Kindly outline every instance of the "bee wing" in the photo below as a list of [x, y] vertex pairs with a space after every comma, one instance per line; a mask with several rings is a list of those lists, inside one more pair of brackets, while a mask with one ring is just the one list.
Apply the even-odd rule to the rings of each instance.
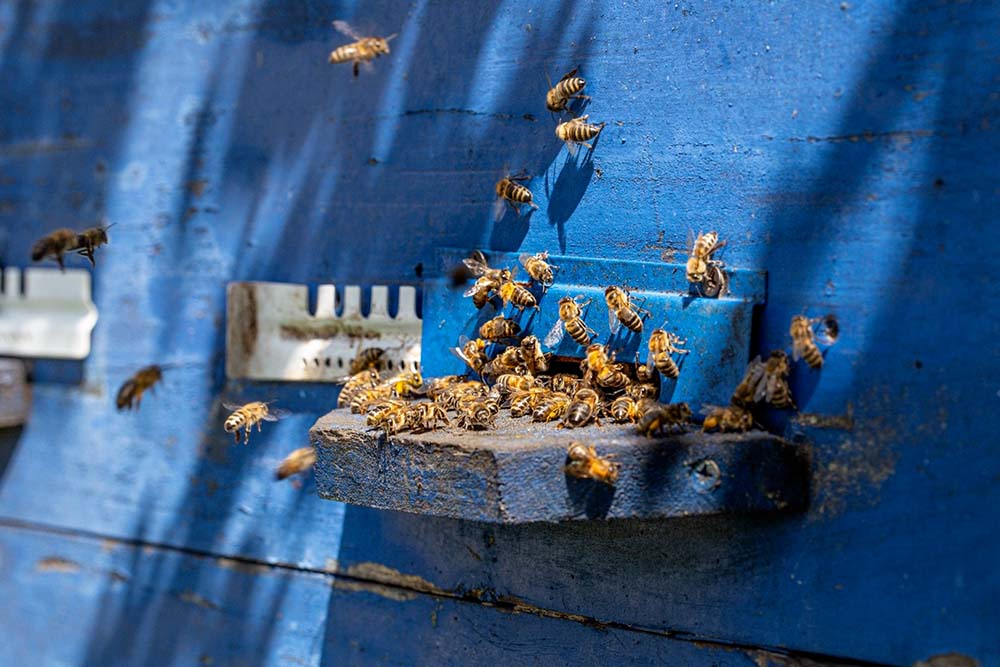
[[560, 82], [568, 79], [575, 76], [580, 68], [576, 67], [562, 76], [560, 80]]
[[466, 258], [461, 261], [475, 276], [482, 276], [489, 270], [489, 266], [485, 262], [472, 258]]
[[608, 310], [609, 324], [609, 329], [612, 335], [616, 335], [620, 329], [621, 323], [614, 310], [613, 311], [609, 306]]
[[291, 411], [284, 409], [275, 409], [271, 410], [269, 409], [267, 414], [262, 417], [263, 420], [273, 422], [287, 417], [291, 415]]
[[242, 408], [242, 405], [223, 401], [222, 404], [225, 409], [234, 411]]
[[492, 217], [495, 222], [499, 222], [503, 218], [504, 214], [504, 210], [507, 205], [506, 200], [498, 196], [492, 207]]
[[335, 20], [333, 23], [333, 27], [342, 34], [355, 40], [359, 40], [363, 39], [346, 21], [340, 20]]
[[550, 349], [554, 349], [558, 347], [562, 341], [565, 333], [565, 328], [563, 323], [561, 320], [557, 320], [544, 339], [543, 344]]
[[571, 141], [566, 141], [565, 143], [568, 152], [571, 157], [576, 157], [580, 146], [576, 143]]
[[534, 255], [530, 253], [522, 253], [519, 257], [519, 261], [522, 266], [524, 266], [526, 270], [528, 267], [528, 262]]
[[470, 297], [474, 295], [480, 289], [478, 284], [474, 284], [463, 293], [463, 297]]

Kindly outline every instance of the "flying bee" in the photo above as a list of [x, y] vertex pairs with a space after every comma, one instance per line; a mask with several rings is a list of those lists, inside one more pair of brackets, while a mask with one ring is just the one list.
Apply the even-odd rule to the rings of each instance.
[[385, 382], [390, 388], [393, 395], [402, 398], [411, 398], [423, 393], [423, 378], [419, 372], [402, 372]]
[[559, 318], [547, 335], [544, 341], [545, 346], [552, 350], [558, 347], [566, 333], [579, 345], [585, 347], [589, 346], [591, 342], [591, 335], [597, 332], [589, 328], [582, 319], [582, 310], [590, 301], [579, 302], [580, 296], [574, 298], [567, 296], [560, 299], [559, 304]]
[[79, 248], [78, 234], [69, 228], [62, 228], [56, 230], [36, 241], [32, 247], [32, 261], [38, 261], [50, 257], [56, 260], [61, 270], [65, 270], [64, 261], [64, 255]]
[[790, 332], [793, 343], [792, 352], [794, 360], [805, 359], [809, 366], [815, 369], [822, 368], [824, 361], [822, 354], [815, 342], [813, 328], [820, 318], [810, 320], [801, 315], [796, 315], [791, 319]]
[[754, 401], [760, 401], [765, 399], [775, 407], [782, 409], [795, 409], [787, 379], [790, 371], [787, 354], [781, 350], [774, 350], [770, 355], [764, 367], [764, 373], [760, 378], [754, 392]]
[[765, 372], [765, 366], [758, 354], [748, 365], [743, 377], [737, 386], [731, 398], [731, 404], [748, 409], [757, 401], [754, 397], [756, 393], [758, 384], [761, 382]]
[[[265, 421], [277, 421], [289, 415], [290, 411], [279, 409], [270, 409], [268, 402], [256, 401], [242, 405], [223, 403], [224, 408], [233, 411], [224, 422], [224, 431], [234, 433], [235, 441], [238, 445], [241, 441], [248, 443], [252, 427], [256, 424], [258, 432], [262, 431], [261, 424]], [[240, 431], [241, 427], [243, 431], [242, 438]]]
[[699, 284], [705, 283], [709, 276], [710, 268], [714, 267], [718, 270], [713, 272], [713, 281], [718, 281], [720, 274], [724, 280], [724, 274], [721, 270], [722, 262], [711, 258], [715, 252], [726, 245], [726, 241], [719, 241], [718, 233], [713, 231], [703, 234], [698, 234], [696, 238], [689, 234], [690, 255], [686, 265], [686, 277], [689, 282]]
[[520, 283], [516, 282], [511, 279], [501, 284], [498, 293], [505, 307], [510, 304], [523, 311], [526, 308], [530, 308], [539, 309], [536, 298], [532, 292], [526, 288], [524, 283]]
[[550, 286], [554, 281], [554, 275], [553, 270], [559, 268], [548, 263], [548, 252], [544, 251], [533, 255], [526, 253], [522, 254], [519, 259], [532, 280], [546, 287]]
[[634, 423], [640, 416], [638, 404], [633, 398], [627, 395], [623, 395], [616, 398], [611, 404], [608, 410], [613, 421], [617, 423]]
[[532, 421], [539, 422], [549, 422], [564, 418], [569, 407], [572, 401], [571, 397], [567, 394], [559, 392], [553, 392], [545, 396], [541, 397], [532, 409]]
[[566, 143], [571, 154], [575, 153], [577, 145], [583, 145], [589, 150], [593, 150], [592, 144], [588, 143], [599, 135], [606, 123], [592, 124], [587, 122], [589, 115], [584, 115], [558, 124], [555, 129], [556, 136], [562, 141]]
[[555, 113], [565, 111], [570, 100], [575, 99], [589, 100], [589, 96], [579, 94], [587, 84], [583, 78], [576, 76], [579, 68], [575, 68], [563, 76], [558, 82], [547, 91], [546, 98], [546, 106], [549, 111]]
[[460, 347], [451, 348], [451, 352], [463, 361], [474, 371], [481, 374], [489, 361], [485, 351], [488, 342], [480, 338], [470, 340], [463, 335], [459, 340]]
[[521, 329], [520, 325], [514, 320], [506, 318], [501, 315], [499, 315], [486, 322], [480, 327], [479, 332], [480, 338], [490, 341], [515, 338], [520, 333]]
[[592, 480], [613, 486], [617, 482], [620, 465], [612, 461], [610, 457], [601, 457], [597, 454], [596, 447], [584, 445], [578, 442], [571, 442], [567, 454], [567, 462], [564, 467], [565, 474], [578, 478]]
[[730, 405], [725, 407], [715, 406], [704, 406], [703, 410], [707, 412], [701, 429], [705, 432], [717, 430], [721, 432], [745, 432], [753, 428], [753, 417], [750, 411], [737, 405]]
[[90, 262], [92, 266], [96, 266], [94, 258], [94, 250], [100, 246], [108, 244], [109, 242], [107, 231], [112, 225], [106, 226], [96, 226], [85, 230], [77, 235], [77, 240], [78, 254], [85, 256]]
[[280, 464], [275, 472], [275, 476], [276, 480], [283, 480], [293, 475], [304, 472], [311, 468], [314, 464], [316, 460], [316, 456], [315, 449], [311, 446], [296, 449], [287, 456]]
[[381, 348], [373, 347], [361, 349], [350, 362], [349, 371], [350, 375], [353, 376], [368, 370], [381, 370], [384, 363], [385, 350]]
[[512, 273], [507, 269], [496, 269], [489, 266], [481, 252], [475, 251], [473, 256], [463, 260], [463, 264], [473, 275], [478, 277], [475, 283], [462, 295], [472, 298], [474, 305], [478, 308], [482, 308], [492, 297], [494, 292], [498, 291], [501, 286], [513, 278]]
[[140, 406], [142, 395], [147, 390], [152, 390], [153, 386], [162, 379], [162, 371], [159, 365], [150, 365], [139, 370], [130, 378], [123, 383], [118, 392], [116, 399], [116, 405], [118, 410], [126, 409], [131, 410], [134, 406], [137, 410]]
[[497, 220], [501, 217], [503, 205], [506, 203], [519, 217], [522, 212], [522, 208], [525, 204], [533, 209], [539, 209], [538, 205], [534, 203], [531, 190], [519, 182], [528, 180], [528, 176], [524, 173], [516, 175], [509, 175], [499, 180], [495, 186], [495, 193], [498, 198], [494, 213]]
[[646, 400], [639, 404], [640, 417], [637, 424], [637, 429], [639, 433], [650, 437], [658, 432], [671, 431], [676, 428], [683, 430], [686, 423], [690, 420], [692, 413], [687, 403], [663, 404], [653, 400]]
[[526, 391], [536, 386], [534, 378], [529, 375], [507, 374], [499, 376], [496, 380], [495, 387], [505, 396], [516, 390]]
[[600, 405], [600, 396], [597, 391], [590, 388], [582, 388], [576, 392], [566, 411], [560, 426], [566, 428], [575, 428], [585, 426], [592, 420], [599, 426], [598, 409]]
[[648, 311], [632, 304], [629, 293], [623, 288], [616, 286], [610, 286], [605, 289], [605, 298], [609, 316], [609, 327], [612, 335], [616, 335], [622, 325], [636, 333], [641, 333], [643, 329], [642, 319], [637, 311], [642, 311], [648, 315]]
[[372, 389], [380, 383], [380, 375], [378, 370], [373, 368], [352, 375], [347, 379], [338, 396], [337, 407], [341, 408], [350, 406], [355, 396], [360, 392], [366, 389]]
[[359, 66], [363, 63], [369, 63], [376, 58], [390, 53], [389, 42], [398, 35], [395, 33], [386, 38], [370, 36], [366, 37], [360, 36], [346, 21], [338, 20], [333, 22], [334, 27], [338, 32], [356, 41], [336, 48], [329, 54], [328, 63], [335, 64], [353, 62], [353, 74], [355, 78], [359, 76]]
[[541, 344], [536, 336], [529, 335], [521, 340], [520, 347], [523, 353], [524, 362], [531, 374], [537, 374], [545, 372], [548, 368], [550, 355], [542, 352]]
[[668, 332], [663, 329], [654, 329], [651, 333], [648, 343], [649, 353], [647, 368], [655, 368], [663, 375], [671, 379], [678, 379], [680, 370], [672, 355], [676, 353], [681, 354], [686, 354], [690, 352], [677, 346], [686, 342], [672, 332]]
[[433, 402], [420, 402], [410, 406], [408, 414], [409, 425], [414, 433], [421, 433], [438, 429], [439, 425], [450, 426], [451, 424], [446, 411], [441, 405]]

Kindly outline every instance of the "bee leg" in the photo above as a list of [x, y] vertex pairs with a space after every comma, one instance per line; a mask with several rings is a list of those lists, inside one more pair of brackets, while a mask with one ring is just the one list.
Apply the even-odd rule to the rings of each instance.
[[359, 68], [360, 62], [356, 60], [353, 63], [353, 74], [354, 78], [358, 78], [359, 74]]
[[63, 255], [61, 252], [56, 255], [56, 259], [61, 271], [65, 272], [65, 269]]

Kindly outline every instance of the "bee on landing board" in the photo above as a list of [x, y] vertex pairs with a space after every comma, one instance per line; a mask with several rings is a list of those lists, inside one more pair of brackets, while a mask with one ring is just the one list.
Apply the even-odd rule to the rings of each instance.
[[618, 480], [619, 464], [612, 461], [610, 456], [601, 458], [594, 447], [577, 442], [571, 442], [567, 452], [567, 462], [564, 467], [564, 471], [568, 475], [579, 478], [592, 480], [613, 486]]
[[817, 369], [823, 367], [824, 359], [814, 339], [814, 327], [822, 318], [809, 319], [801, 315], [797, 315], [792, 318], [790, 329], [790, 333], [793, 343], [792, 351], [794, 360], [804, 359], [811, 368]]
[[514, 320], [499, 315], [484, 323], [479, 330], [480, 337], [488, 341], [492, 341], [515, 338], [521, 331], [520, 325]]
[[96, 226], [88, 229], [78, 234], [77, 243], [78, 253], [88, 259], [92, 266], [96, 266], [94, 258], [94, 250], [102, 245], [108, 244], [109, 242], [107, 231], [112, 225], [106, 226]]
[[62, 228], [56, 230], [36, 241], [32, 248], [32, 261], [39, 261], [49, 257], [56, 260], [61, 270], [65, 270], [64, 261], [64, 255], [79, 248], [78, 234], [69, 228]]
[[640, 415], [638, 404], [634, 399], [627, 395], [623, 395], [615, 399], [611, 404], [608, 410], [612, 420], [616, 423], [633, 423], [637, 421]]
[[118, 392], [116, 399], [117, 410], [139, 408], [143, 394], [146, 390], [151, 390], [154, 385], [162, 379], [162, 369], [157, 365], [150, 365], [139, 370], [130, 378], [123, 383]]
[[645, 400], [639, 405], [640, 417], [637, 424], [637, 429], [639, 433], [650, 437], [656, 433], [665, 431], [672, 432], [675, 428], [682, 431], [692, 416], [690, 408], [686, 403], [662, 404], [653, 400]]
[[442, 425], [446, 427], [452, 425], [446, 411], [440, 404], [433, 402], [420, 402], [410, 406], [408, 414], [409, 426], [414, 433], [421, 433], [438, 429]]
[[584, 146], [589, 150], [593, 150], [593, 145], [588, 142], [599, 136], [606, 123], [594, 124], [587, 122], [589, 115], [584, 115], [556, 125], [555, 135], [567, 145], [570, 154], [575, 154], [578, 145]]
[[[227, 409], [233, 411], [224, 422], [224, 431], [233, 433], [237, 445], [242, 441], [248, 443], [252, 427], [256, 424], [258, 432], [262, 431], [261, 427], [262, 421], [276, 421], [290, 415], [290, 411], [279, 409], [270, 409], [269, 404], [265, 402], [256, 401], [242, 405], [237, 405], [223, 402], [223, 406]], [[239, 429], [243, 429], [242, 437]]]
[[605, 289], [605, 298], [609, 314], [609, 328], [613, 336], [620, 330], [621, 325], [636, 333], [642, 333], [643, 327], [642, 317], [637, 313], [640, 311], [649, 314], [646, 310], [634, 305], [631, 301], [629, 292], [619, 286], [610, 286]]
[[719, 241], [717, 232], [712, 231], [695, 236], [689, 233], [689, 242], [690, 254], [686, 266], [686, 277], [689, 282], [706, 288], [706, 296], [723, 296], [728, 290], [728, 279], [722, 268], [725, 264], [721, 261], [713, 258], [713, 254], [726, 245], [726, 241]]
[[499, 180], [495, 186], [495, 193], [498, 198], [494, 213], [495, 220], [499, 220], [502, 216], [503, 204], [507, 205], [514, 211], [517, 216], [521, 216], [524, 204], [536, 210], [540, 207], [534, 203], [531, 190], [520, 183], [529, 179], [528, 175], [522, 172], [516, 175], [509, 175]]
[[363, 63], [370, 67], [370, 63], [376, 58], [390, 53], [389, 42], [396, 37], [396, 33], [384, 38], [371, 36], [366, 37], [360, 36], [346, 21], [338, 20], [333, 22], [333, 26], [338, 32], [356, 41], [336, 48], [329, 54], [328, 62], [332, 64], [351, 62], [353, 66], [353, 74], [356, 79], [359, 74], [359, 66]]
[[647, 369], [655, 368], [663, 375], [671, 379], [678, 379], [680, 370], [676, 362], [672, 357], [673, 353], [686, 354], [690, 352], [677, 346], [686, 342], [672, 332], [668, 332], [663, 329], [654, 329], [651, 333], [648, 343], [649, 353], [647, 364]]
[[368, 370], [357, 373], [347, 378], [338, 396], [337, 407], [342, 408], [350, 406], [357, 395], [366, 390], [374, 389], [380, 382], [380, 375], [377, 369], [372, 368]]
[[567, 110], [567, 105], [571, 99], [590, 100], [589, 96], [580, 94], [586, 84], [585, 79], [576, 76], [579, 68], [575, 68], [563, 76], [554, 86], [550, 85], [546, 95], [546, 107], [550, 112], [557, 113]]
[[589, 388], [584, 388], [577, 391], [567, 408], [562, 420], [559, 425], [560, 428], [576, 428], [585, 426], [592, 421], [600, 427], [600, 422], [598, 414], [600, 405], [600, 396], [597, 391]]
[[311, 446], [297, 449], [290, 453], [280, 464], [275, 472], [275, 477], [278, 481], [283, 480], [293, 475], [305, 472], [313, 466], [316, 460], [316, 456], [315, 449]]
[[519, 260], [524, 267], [531, 279], [545, 287], [551, 286], [554, 281], [554, 269], [558, 269], [559, 267], [551, 265], [547, 262], [549, 256], [547, 250], [533, 255], [526, 253], [520, 255]]
[[582, 319], [582, 310], [591, 300], [580, 302], [581, 296], [574, 298], [567, 296], [561, 298], [559, 302], [559, 318], [547, 335], [543, 344], [550, 349], [558, 348], [566, 332], [579, 345], [585, 347], [589, 346], [591, 342], [591, 335], [595, 335], [596, 331], [588, 327]]
[[703, 411], [706, 415], [703, 424], [703, 432], [717, 430], [721, 432], [747, 432], [753, 427], [753, 417], [750, 411], [740, 406], [732, 404], [724, 407], [716, 406], [703, 406]]
[[550, 355], [542, 352], [541, 344], [536, 336], [529, 335], [521, 340], [520, 347], [524, 362], [528, 370], [533, 376], [548, 371]]

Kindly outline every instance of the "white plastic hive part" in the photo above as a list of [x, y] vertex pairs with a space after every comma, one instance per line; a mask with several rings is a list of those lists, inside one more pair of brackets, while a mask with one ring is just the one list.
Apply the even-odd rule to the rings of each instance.
[[370, 305], [368, 317], [362, 315], [362, 287], [354, 285], [343, 286], [340, 302], [335, 285], [320, 285], [317, 290], [315, 312], [308, 312], [308, 288], [304, 285], [258, 282], [238, 282], [227, 285], [227, 335], [226, 368], [228, 377], [259, 380], [327, 382], [343, 378], [349, 371], [351, 362], [361, 350], [375, 346], [385, 351], [383, 359], [389, 372], [420, 369], [421, 322], [416, 313], [416, 287], [402, 286], [398, 288], [398, 313], [391, 318], [388, 311], [390, 288], [384, 285], [370, 287]]
[[22, 273], [18, 268], [8, 268], [3, 271], [3, 289], [0, 293], [0, 355], [37, 358], [70, 359], [84, 359], [90, 354], [91, 335], [99, 315], [91, 297], [91, 274], [84, 270], [67, 270], [63, 272], [57, 269], [29, 268]]

